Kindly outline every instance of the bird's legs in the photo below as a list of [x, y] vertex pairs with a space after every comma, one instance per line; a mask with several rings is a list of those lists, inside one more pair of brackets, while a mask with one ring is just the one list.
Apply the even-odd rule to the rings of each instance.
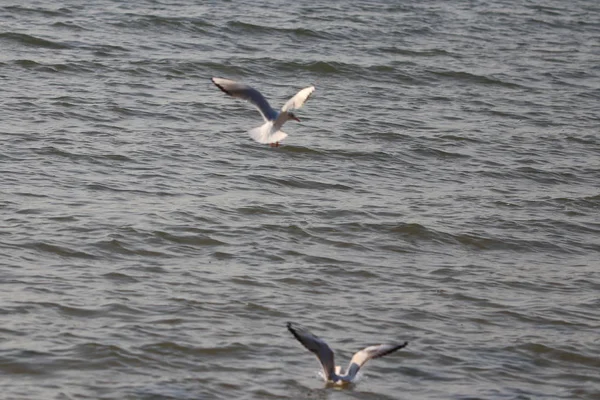
[[274, 142], [276, 143], [271, 143], [269, 144], [271, 148], [272, 147], [279, 147], [279, 142]]

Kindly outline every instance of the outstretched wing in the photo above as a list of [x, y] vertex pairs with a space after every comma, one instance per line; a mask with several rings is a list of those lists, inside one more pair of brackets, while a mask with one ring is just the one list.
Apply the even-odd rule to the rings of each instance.
[[311, 86], [301, 90], [294, 96], [284, 104], [281, 111], [286, 111], [299, 108], [307, 101], [310, 96], [315, 90], [315, 86]]
[[266, 121], [270, 121], [276, 119], [278, 114], [275, 110], [272, 109], [268, 102], [259, 91], [247, 85], [226, 79], [213, 77], [211, 80], [217, 87], [225, 93], [233, 97], [249, 101], [256, 106], [265, 120]]
[[320, 362], [326, 379], [329, 381], [334, 373], [335, 366], [334, 365], [334, 353], [326, 343], [321, 339], [315, 336], [309, 332], [296, 326], [296, 325], [289, 322], [287, 324], [287, 328], [302, 345], [316, 355]]
[[408, 345], [408, 341], [401, 344], [385, 344], [370, 346], [354, 354], [351, 360], [346, 373], [346, 378], [349, 380], [353, 380], [359, 370], [368, 360], [381, 357], [394, 352]]

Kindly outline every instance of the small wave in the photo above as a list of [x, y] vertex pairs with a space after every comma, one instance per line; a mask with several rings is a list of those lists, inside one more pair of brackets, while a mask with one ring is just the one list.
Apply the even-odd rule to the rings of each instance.
[[376, 273], [365, 268], [348, 268], [347, 263], [343, 262], [338, 265], [333, 264], [328, 264], [326, 269], [322, 270], [325, 275], [344, 277], [355, 278], [359, 280], [364, 279], [375, 279], [380, 278], [380, 275]]
[[8, 356], [3, 356], [2, 361], [0, 364], [0, 372], [3, 376], [18, 375], [40, 376], [45, 375], [51, 375], [53, 371], [50, 370], [40, 363], [39, 356], [45, 356], [45, 354], [35, 352], [23, 351], [22, 354], [16, 354]]
[[179, 354], [205, 356], [214, 356], [226, 354], [239, 354], [239, 352], [247, 349], [247, 346], [240, 344], [235, 344], [219, 347], [197, 347], [187, 346], [177, 343], [169, 341], [164, 341], [141, 346], [139, 349], [151, 354], [166, 355], [173, 356]]
[[212, 61], [188, 62], [177, 63], [177, 65], [170, 65], [164, 68], [176, 74], [185, 74], [191, 76], [197, 76], [202, 78], [206, 78], [206, 82], [210, 82], [204, 73], [201, 75], [196, 75], [201, 71], [211, 71], [210, 74], [220, 76], [242, 76], [253, 73], [252, 69], [244, 59], [239, 62], [225, 61], [216, 62]]
[[446, 151], [429, 147], [425, 148], [426, 147], [421, 147], [413, 150], [418, 154], [428, 157], [433, 157], [439, 159], [457, 159], [461, 158], [466, 159], [471, 158], [469, 155], [453, 152]]
[[13, 13], [25, 15], [32, 14], [39, 14], [45, 17], [51, 16], [49, 17], [69, 16], [72, 14], [72, 10], [66, 7], [62, 7], [53, 10], [41, 8], [28, 7], [17, 5], [2, 7], [6, 10]]
[[111, 24], [115, 26], [128, 29], [163, 29], [175, 31], [180, 31], [192, 33], [208, 33], [207, 28], [213, 27], [212, 24], [204, 19], [196, 17], [171, 17], [156, 15], [144, 15], [129, 13], [131, 14], [126, 14], [127, 20], [125, 21], [118, 21]]
[[62, 43], [45, 39], [30, 35], [26, 34], [17, 33], [9, 32], [4, 33], [0, 33], [0, 40], [4, 40], [19, 43], [17, 44], [28, 46], [41, 48], [56, 49], [68, 49], [72, 47], [68, 45], [63, 43]]
[[72, 159], [78, 159], [82, 157], [81, 155], [75, 154], [62, 149], [60, 149], [54, 146], [46, 146], [38, 149], [34, 149], [34, 152], [38, 154], [43, 155], [57, 156], [64, 157]]
[[233, 33], [240, 34], [238, 33], [253, 34], [276, 34], [281, 35], [286, 34], [298, 38], [321, 39], [334, 39], [335, 37], [329, 33], [321, 32], [310, 29], [304, 27], [300, 28], [293, 28], [271, 27], [264, 25], [260, 25], [239, 21], [230, 21], [227, 25]]
[[304, 259], [307, 263], [309, 265], [344, 265], [345, 261], [343, 260], [330, 257], [322, 256], [308, 255], [304, 255]]
[[317, 288], [323, 292], [330, 289], [332, 285], [330, 280], [323, 279], [316, 277], [311, 279], [309, 288], [307, 288], [306, 283], [306, 277], [297, 278], [291, 276], [274, 280], [280, 283], [292, 286], [297, 286], [303, 289], [303, 290], [308, 289], [313, 292], [318, 292]]
[[250, 73], [255, 76], [258, 70], [265, 75], [268, 71], [287, 72], [295, 74], [304, 72], [312, 74], [323, 75], [337, 75], [357, 77], [375, 82], [389, 83], [390, 79], [408, 82], [414, 82], [417, 80], [413, 76], [402, 73], [397, 67], [391, 64], [383, 64], [365, 65], [328, 60], [326, 61], [322, 60], [316, 61], [284, 60], [266, 57], [258, 58], [242, 58], [236, 59], [233, 65], [230, 60], [214, 65], [215, 69], [228, 68], [233, 68], [240, 74], [245, 74]]
[[308, 147], [300, 146], [289, 145], [285, 145], [281, 147], [278, 150], [286, 152], [304, 154], [309, 154], [324, 155], [324, 152], [317, 149]]
[[417, 51], [419, 50], [413, 50], [396, 47], [385, 47], [379, 48], [379, 51], [386, 53], [403, 55], [421, 57], [436, 57], [440, 56], [449, 57], [458, 57], [458, 55], [447, 51], [442, 49], [432, 49]]
[[124, 243], [116, 239], [107, 240], [96, 242], [94, 246], [104, 251], [106, 251], [112, 254], [133, 255], [152, 257], [168, 257], [169, 254], [155, 250], [156, 249], [151, 250], [135, 248], [131, 248]]
[[[19, 337], [23, 335], [23, 333], [19, 331], [9, 329], [2, 327], [0, 327], [0, 334], [2, 334], [4, 338], [9, 337], [7, 336], [15, 337]], [[4, 309], [0, 308], [0, 315], [4, 314], [9, 312], [5, 312]]]
[[92, 318], [97, 317], [105, 313], [102, 309], [89, 308], [87, 307], [82, 307], [70, 306], [52, 302], [33, 302], [28, 304], [39, 308], [40, 307], [46, 309], [54, 309], [59, 313], [65, 316], [77, 317]]
[[86, 62], [82, 63], [80, 62], [63, 64], [65, 63], [42, 63], [26, 59], [19, 59], [12, 62], [13, 65], [29, 70], [52, 73], [79, 72], [91, 72], [98, 68], [96, 66]]
[[174, 318], [163, 318], [155, 320], [153, 320], [148, 324], [155, 325], [153, 324], [170, 325], [174, 325], [172, 326], [184, 324], [187, 320], [186, 319], [173, 317]]
[[333, 62], [318, 61], [314, 62], [309, 62], [305, 63], [297, 62], [286, 62], [281, 64], [282, 70], [294, 71], [303, 70], [315, 73], [322, 74], [335, 74], [340, 73], [351, 70], [352, 66], [344, 63], [338, 62]]
[[210, 236], [202, 234], [194, 235], [176, 235], [161, 231], [155, 231], [154, 234], [155, 236], [168, 241], [181, 244], [185, 244], [199, 246], [220, 246], [228, 244], [221, 241], [210, 237]]
[[578, 181], [580, 177], [574, 173], [563, 171], [548, 171], [532, 167], [533, 166], [527, 166], [525, 167], [520, 167], [507, 171], [505, 170], [489, 169], [478, 171], [482, 176], [491, 177], [497, 179], [507, 179], [512, 180], [517, 179], [532, 180], [536, 182], [547, 184], [571, 184]]
[[600, 195], [594, 195], [592, 196], [586, 196], [578, 198], [573, 198], [563, 197], [555, 198], [554, 201], [561, 205], [568, 206], [575, 206], [583, 208], [588, 208], [594, 210], [600, 209]]
[[456, 80], [464, 81], [473, 83], [485, 85], [495, 85], [504, 87], [508, 88], [519, 89], [524, 88], [521, 85], [505, 81], [500, 79], [482, 75], [479, 75], [467, 72], [461, 71], [448, 71], [430, 70], [429, 72], [436, 76], [449, 79]]
[[592, 355], [583, 354], [571, 348], [571, 350], [553, 348], [541, 343], [535, 343], [529, 342], [515, 347], [516, 352], [524, 352], [535, 357], [541, 357], [547, 360], [556, 362], [562, 365], [571, 364], [593, 368], [600, 368], [600, 359]]
[[433, 229], [417, 223], [401, 223], [385, 224], [371, 223], [367, 224], [361, 223], [348, 223], [339, 228], [345, 231], [359, 231], [378, 232], [384, 231], [394, 235], [399, 236], [410, 243], [413, 242], [429, 242], [463, 246], [480, 250], [486, 250], [490, 251], [501, 250], [508, 250], [524, 252], [535, 251], [541, 250], [546, 251], [552, 250], [565, 252], [569, 252], [569, 250], [551, 242], [539, 240], [530, 240], [508, 237], [492, 237], [483, 235], [478, 233], [456, 232], [451, 233]]
[[225, 252], [221, 251], [217, 251], [213, 253], [212, 252], [212, 257], [216, 258], [218, 260], [231, 260], [236, 258], [234, 257], [236, 257], [234, 253]]
[[438, 136], [439, 139], [448, 140], [446, 141], [453, 142], [458, 142], [477, 143], [483, 143], [483, 141], [479, 139], [471, 137], [458, 135], [459, 134], [445, 134]]
[[14, 194], [21, 196], [39, 198], [45, 198], [50, 197], [47, 195], [42, 193], [28, 192], [15, 192]]
[[60, 29], [64, 29], [78, 31], [82, 31], [86, 30], [85, 28], [72, 22], [68, 22], [60, 21], [61, 22], [56, 22], [51, 25], [54, 27]]
[[260, 57], [262, 58], [246, 58], [237, 60], [236, 65], [248, 65], [248, 68], [255, 68], [258, 66], [262, 67], [267, 66], [273, 70], [298, 73], [300, 71], [311, 72], [321, 74], [338, 74], [356, 72], [357, 66], [341, 62], [331, 61], [308, 61], [304, 62], [300, 61], [283, 61], [280, 59]]
[[[118, 54], [126, 53], [131, 50], [122, 46], [114, 45], [101, 44], [87, 47], [87, 49], [93, 51], [95, 55], [104, 57], [111, 56]], [[104, 67], [102, 64], [96, 63], [100, 66]]]
[[273, 285], [267, 282], [261, 281], [256, 278], [249, 276], [237, 276], [239, 277], [234, 277], [229, 280], [231, 283], [246, 287], [255, 287], [266, 288], [273, 287]]
[[282, 318], [287, 316], [287, 314], [283, 312], [276, 309], [277, 308], [267, 306], [262, 304], [251, 302], [246, 303], [246, 307], [248, 311], [253, 313], [261, 314], [269, 318], [278, 317]]
[[95, 61], [87, 60], [80, 60], [63, 63], [44, 63], [26, 59], [22, 60], [18, 60], [12, 61], [16, 66], [30, 70], [46, 72], [61, 73], [70, 73], [74, 74], [87, 73], [98, 73], [102, 71], [106, 71], [108, 67], [104, 64]]
[[250, 179], [263, 183], [274, 184], [278, 186], [297, 188], [314, 189], [325, 190], [325, 189], [345, 191], [353, 190], [352, 187], [339, 183], [332, 183], [312, 180], [297, 178], [292, 178], [286, 179], [261, 176], [250, 176]]
[[139, 270], [145, 272], [143, 273], [162, 274], [168, 274], [169, 270], [159, 266], [149, 266], [144, 265], [140, 266], [134, 267], [135, 270]]
[[594, 146], [600, 146], [600, 142], [597, 135], [578, 136], [574, 136], [571, 135], [567, 136], [566, 140], [577, 143]]
[[379, 151], [381, 150], [373, 151], [347, 150], [345, 149], [334, 149], [327, 151], [327, 156], [332, 157], [340, 158], [350, 160], [373, 161], [381, 163], [391, 162], [396, 163], [402, 162], [402, 160], [398, 160], [397, 156], [392, 153], [389, 153], [385, 151]]
[[577, 181], [578, 176], [572, 173], [568, 172], [551, 171], [547, 171], [529, 166], [525, 167], [520, 167], [513, 170], [512, 174], [517, 176], [534, 180], [538, 182], [545, 183], [550, 183], [554, 184], [559, 183], [571, 183]]
[[118, 283], [135, 283], [139, 282], [138, 280], [131, 276], [123, 273], [115, 272], [111, 272], [103, 275], [103, 277], [109, 280], [114, 281]]
[[32, 242], [23, 246], [30, 248], [40, 251], [44, 253], [48, 253], [56, 255], [67, 258], [95, 259], [97, 257], [92, 254], [78, 250], [62, 246], [41, 242]]
[[106, 314], [115, 315], [125, 315], [131, 317], [135, 317], [140, 315], [142, 310], [128, 305], [120, 302], [113, 302], [115, 303], [102, 304], [102, 315], [108, 315]]
[[[81, 154], [74, 153], [54, 146], [46, 146], [41, 148], [33, 150], [37, 153], [41, 155], [46, 155], [64, 157], [68, 159], [77, 160], [97, 161], [96, 162], [107, 160], [111, 161], [132, 162], [136, 162], [128, 157], [124, 155], [118, 154], [109, 154], [111, 153], [97, 155]], [[65, 106], [71, 105], [71, 102], [75, 102], [77, 99], [69, 99]], [[111, 189], [114, 190], [119, 190], [117, 189]]]
[[479, 234], [465, 233], [452, 235], [452, 237], [456, 242], [469, 247], [481, 250], [510, 250], [524, 252], [540, 250], [546, 251], [551, 250], [566, 252], [568, 253], [567, 249], [565, 249], [553, 243], [545, 241], [528, 240], [504, 237], [487, 237]]
[[76, 357], [66, 365], [71, 365], [75, 364], [78, 368], [91, 369], [104, 369], [114, 367], [139, 367], [147, 364], [148, 360], [141, 355], [136, 354], [116, 345], [110, 345], [93, 342], [87, 342], [89, 343], [79, 344], [69, 349], [63, 351], [69, 355], [73, 354]]

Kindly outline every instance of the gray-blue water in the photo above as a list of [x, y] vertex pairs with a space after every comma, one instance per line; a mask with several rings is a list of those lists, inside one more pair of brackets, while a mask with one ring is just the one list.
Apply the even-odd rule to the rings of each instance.
[[[2, 1], [0, 13], [0, 399], [599, 399], [600, 385], [600, 6], [595, 1], [314, 1], [282, 2], [78, 1]], [[331, 344], [342, 367], [364, 345], [409, 340], [408, 348], [368, 363], [358, 384], [341, 390], [326, 386], [318, 376], [319, 364], [284, 328], [287, 320], [303, 324]], [[252, 105], [227, 97], [209, 81], [215, 75], [256, 86], [277, 108], [300, 89], [314, 83], [317, 91], [284, 130], [290, 135], [278, 149], [253, 142], [245, 132], [263, 122]]]

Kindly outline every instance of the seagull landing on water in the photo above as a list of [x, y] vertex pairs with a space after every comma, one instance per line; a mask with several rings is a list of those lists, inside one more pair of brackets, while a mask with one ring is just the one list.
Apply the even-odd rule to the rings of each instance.
[[378, 358], [394, 352], [406, 346], [408, 342], [400, 344], [382, 344], [367, 347], [354, 354], [346, 371], [342, 372], [340, 366], [335, 366], [334, 359], [334, 354], [330, 347], [321, 339], [289, 322], [287, 322], [287, 328], [301, 344], [316, 355], [322, 366], [324, 376], [327, 382], [342, 385], [352, 383], [355, 379], [360, 368], [369, 360], [373, 358]]
[[250, 101], [256, 106], [266, 122], [261, 126], [253, 129], [249, 131], [250, 136], [259, 143], [269, 144], [273, 147], [278, 147], [280, 142], [288, 135], [280, 130], [284, 123], [291, 119], [300, 121], [290, 110], [300, 108], [314, 91], [315, 87], [311, 86], [301, 90], [283, 105], [281, 111], [277, 111], [272, 108], [262, 94], [257, 90], [249, 86], [231, 80], [213, 77], [211, 80], [217, 87], [230, 96]]

